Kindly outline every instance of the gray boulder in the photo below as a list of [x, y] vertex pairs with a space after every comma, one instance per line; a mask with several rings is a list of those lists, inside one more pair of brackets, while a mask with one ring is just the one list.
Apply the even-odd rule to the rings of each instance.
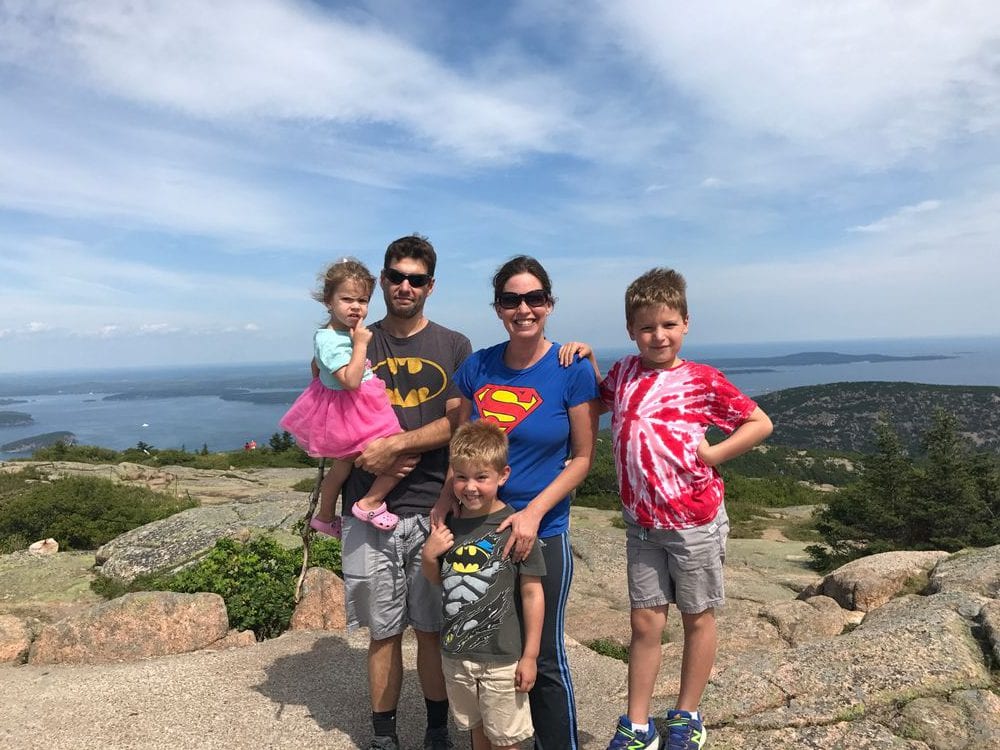
[[949, 553], [942, 551], [900, 551], [872, 555], [855, 560], [830, 573], [816, 584], [805, 589], [799, 596], [804, 599], [816, 595], [825, 595], [837, 601], [842, 608], [850, 610], [869, 611], [880, 606], [902, 592], [923, 590], [926, 586], [929, 573], [938, 562], [948, 557]]
[[994, 599], [1000, 598], [1000, 544], [986, 549], [961, 551], [950, 556], [936, 567], [930, 577], [928, 587], [930, 594], [955, 590], [979, 593], [984, 596]]
[[285, 532], [291, 540], [295, 524], [305, 515], [307, 504], [302, 493], [288, 492], [262, 495], [249, 502], [231, 503], [193, 508], [131, 530], [101, 547], [95, 555], [100, 575], [127, 583], [144, 574], [175, 571], [198, 559], [223, 537], [246, 536], [246, 532]]

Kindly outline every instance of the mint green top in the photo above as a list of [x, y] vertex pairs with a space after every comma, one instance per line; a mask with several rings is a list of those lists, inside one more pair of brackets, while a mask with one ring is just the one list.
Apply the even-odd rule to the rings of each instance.
[[[353, 344], [349, 333], [324, 327], [317, 330], [314, 336], [314, 354], [320, 373], [320, 379], [323, 385], [332, 390], [345, 390], [341, 384], [332, 374], [338, 370], [349, 364], [353, 351]], [[374, 376], [367, 361], [361, 383], [368, 380]]]

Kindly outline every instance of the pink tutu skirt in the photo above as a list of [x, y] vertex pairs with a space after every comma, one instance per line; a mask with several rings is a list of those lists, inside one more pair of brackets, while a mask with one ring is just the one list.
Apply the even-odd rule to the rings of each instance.
[[384, 382], [373, 376], [354, 391], [329, 389], [316, 377], [279, 421], [279, 425], [293, 435], [300, 446], [311, 456], [341, 458], [360, 452], [374, 439], [402, 432], [397, 418], [388, 400]]

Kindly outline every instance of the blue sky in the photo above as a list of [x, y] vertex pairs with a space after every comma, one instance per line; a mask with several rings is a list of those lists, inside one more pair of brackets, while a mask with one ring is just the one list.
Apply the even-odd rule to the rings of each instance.
[[[489, 277], [498, 264], [516, 252], [536, 255], [550, 271], [559, 300], [548, 330], [556, 340], [584, 339], [598, 346], [625, 346], [621, 295], [630, 280], [654, 265], [674, 266], [688, 276], [692, 342], [715, 343], [1000, 334], [1000, 251], [1000, 14], [994, 1], [762, 0], [686, 2], [373, 2], [319, 3], [296, 0], [131, 0], [5, 0], [0, 3], [0, 371], [305, 359], [323, 309], [309, 298], [317, 272], [334, 257], [355, 254], [376, 270], [387, 242], [415, 231], [429, 236], [441, 256], [429, 315], [486, 346], [504, 335], [489, 306]], [[370, 319], [385, 310], [377, 298]]]

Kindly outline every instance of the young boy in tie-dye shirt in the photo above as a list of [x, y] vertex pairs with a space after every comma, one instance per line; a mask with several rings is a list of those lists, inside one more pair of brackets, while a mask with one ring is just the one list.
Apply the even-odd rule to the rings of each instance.
[[[677, 705], [666, 713], [668, 750], [693, 750], [704, 745], [706, 734], [698, 706], [713, 667], [717, 641], [715, 608], [723, 603], [723, 565], [729, 525], [723, 502], [724, 484], [716, 466], [751, 449], [769, 435], [773, 427], [766, 414], [713, 367], [680, 359], [680, 350], [689, 325], [685, 280], [674, 270], [656, 268], [635, 279], [626, 292], [626, 324], [630, 336], [640, 352], [615, 362], [600, 387], [603, 408], [612, 411], [613, 448], [627, 533], [627, 567], [631, 614], [628, 711], [620, 720], [609, 748], [659, 748], [660, 738], [648, 712], [661, 658], [661, 637], [666, 625], [668, 605], [673, 602], [681, 614], [685, 638]], [[705, 440], [706, 430], [714, 424], [729, 436], [713, 446]]]

